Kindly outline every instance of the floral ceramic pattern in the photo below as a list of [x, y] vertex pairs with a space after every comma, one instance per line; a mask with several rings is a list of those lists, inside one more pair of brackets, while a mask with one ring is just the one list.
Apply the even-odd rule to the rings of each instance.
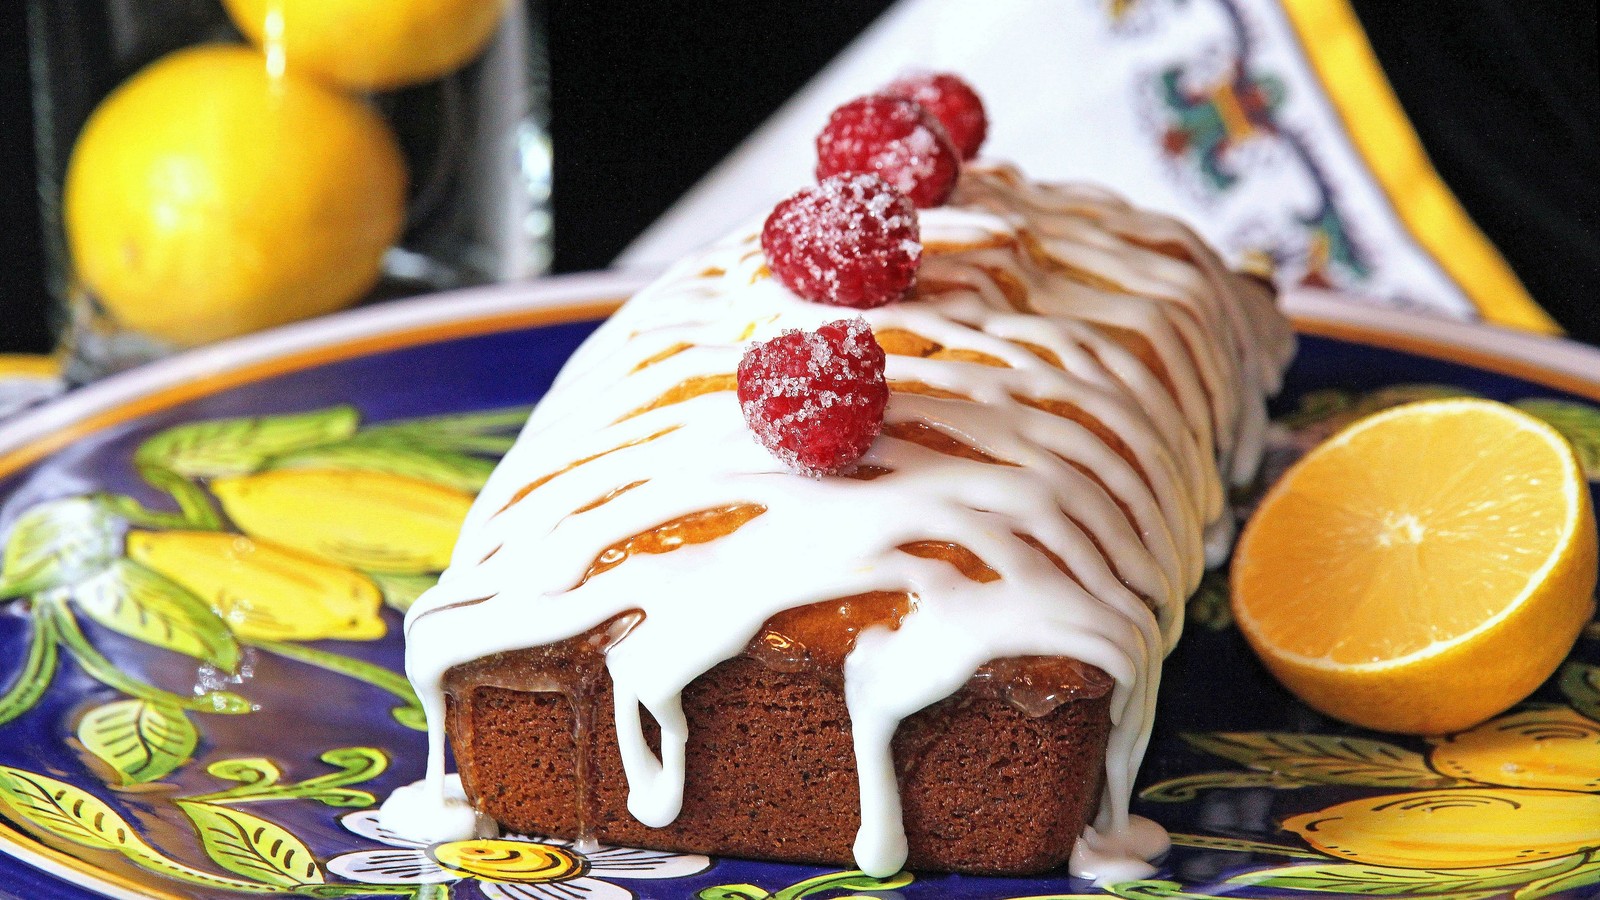
[[[1371, 249], [1363, 246], [1351, 229], [1347, 204], [1305, 137], [1284, 120], [1289, 98], [1281, 63], [1268, 58], [1237, 0], [1207, 0], [1226, 25], [1223, 46], [1194, 51], [1193, 58], [1169, 61], [1150, 72], [1138, 93], [1148, 129], [1175, 181], [1210, 207], [1248, 185], [1272, 184], [1277, 190], [1266, 192], [1285, 208], [1258, 211], [1237, 226], [1230, 250], [1267, 263], [1290, 276], [1279, 283], [1360, 289], [1374, 273]], [[1113, 0], [1108, 12], [1120, 31], [1129, 32], [1140, 11], [1151, 20], [1164, 14], [1139, 0]]]
[[[88, 677], [122, 696], [84, 710], [74, 732], [94, 771], [116, 788], [159, 782], [193, 759], [205, 716], [248, 716], [261, 709], [248, 695], [258, 656], [271, 654], [369, 684], [392, 695], [392, 719], [408, 729], [424, 728], [420, 707], [405, 679], [387, 668], [309, 644], [313, 641], [376, 641], [390, 630], [378, 611], [386, 605], [402, 612], [442, 569], [465, 509], [527, 413], [522, 408], [392, 422], [363, 428], [354, 407], [338, 406], [299, 414], [207, 420], [166, 428], [145, 439], [133, 454], [134, 467], [149, 486], [167, 495], [169, 509], [150, 508], [130, 495], [99, 491], [51, 499], [24, 510], [10, 529], [0, 569], [0, 597], [24, 606], [32, 628], [24, 664], [0, 700], [0, 725], [25, 714], [41, 700], [67, 658]], [[372, 806], [373, 794], [349, 787], [382, 773], [389, 758], [380, 750], [351, 746], [321, 754], [338, 772], [286, 785], [277, 766], [266, 757], [226, 760], [207, 767], [208, 774], [238, 786], [169, 801], [189, 822], [210, 861], [225, 874], [180, 863], [146, 841], [120, 813], [93, 794], [38, 772], [0, 766], [0, 805], [23, 823], [81, 846], [119, 853], [141, 868], [196, 885], [252, 893], [274, 893], [325, 884], [325, 875], [308, 847], [286, 828], [238, 806], [266, 800], [309, 800], [336, 807]], [[93, 643], [82, 625], [86, 620], [121, 636], [193, 660], [194, 682], [186, 693], [128, 673]]]
[[[476, 387], [471, 360], [486, 354], [538, 370], [544, 383], [587, 324], [456, 339], [280, 376], [91, 440], [83, 452], [0, 481], [0, 849], [108, 889], [158, 897], [294, 896], [517, 900], [622, 900], [631, 896], [751, 900], [869, 896], [1011, 898], [1107, 896], [1081, 881], [900, 875], [882, 882], [854, 872], [608, 847], [522, 836], [421, 846], [380, 829], [376, 802], [421, 772], [422, 718], [400, 668], [399, 615], [445, 564], [457, 523], [541, 388], [537, 379], [517, 392]], [[1578, 896], [1600, 884], [1600, 636], [1593, 625], [1562, 672], [1527, 703], [1469, 731], [1425, 742], [1354, 731], [1299, 707], [1258, 670], [1230, 624], [1224, 575], [1211, 574], [1189, 606], [1189, 633], [1170, 663], [1138, 810], [1169, 825], [1176, 845], [1158, 878], [1106, 888], [1122, 898], [1357, 895], [1450, 898]], [[1600, 475], [1600, 409], [1580, 398], [1464, 367], [1341, 342], [1309, 339], [1279, 411], [1269, 476], [1354, 417], [1410, 398], [1477, 392], [1520, 403], [1574, 440], [1592, 477]], [[390, 373], [437, 366], [455, 386], [387, 407], [365, 380], [379, 361]], [[27, 885], [39, 899], [90, 896], [0, 856], [0, 886]]]
[[358, 883], [389, 885], [432, 884], [471, 880], [487, 900], [627, 900], [634, 894], [611, 879], [675, 879], [703, 871], [711, 865], [707, 857], [600, 845], [585, 849], [567, 840], [516, 835], [429, 845], [407, 839], [382, 827], [373, 809], [344, 815], [340, 821], [351, 832], [392, 849], [346, 853], [329, 861], [327, 869]]
[[[33, 630], [24, 667], [0, 700], [0, 725], [28, 711], [49, 685], [64, 654], [93, 679], [129, 697], [87, 712], [76, 736], [124, 785], [158, 780], [189, 760], [199, 736], [192, 714], [248, 715], [256, 706], [236, 689], [251, 677], [251, 650], [287, 657], [383, 688], [395, 696], [394, 719], [413, 729], [424, 728], [420, 707], [403, 678], [359, 660], [305, 645], [312, 640], [373, 641], [389, 631], [378, 610], [385, 604], [401, 611], [438, 576], [468, 505], [494, 463], [482, 454], [504, 452], [526, 409], [402, 421], [361, 429], [355, 408], [342, 406], [293, 415], [200, 421], [163, 430], [141, 443], [132, 461], [147, 484], [166, 494], [175, 510], [152, 509], [127, 494], [100, 492], [57, 498], [28, 508], [11, 527], [0, 568], [0, 598], [26, 603]], [[84, 620], [155, 648], [191, 657], [198, 665], [193, 689], [184, 695], [124, 673], [86, 637]]]

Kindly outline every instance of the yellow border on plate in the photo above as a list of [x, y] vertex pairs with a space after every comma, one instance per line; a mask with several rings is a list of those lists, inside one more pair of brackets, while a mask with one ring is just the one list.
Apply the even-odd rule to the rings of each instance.
[[1547, 334], [1561, 334], [1561, 328], [1534, 300], [1501, 254], [1479, 229], [1434, 167], [1385, 75], [1348, 0], [1283, 0], [1283, 8], [1303, 50], [1357, 151], [1382, 188], [1405, 227], [1472, 302], [1485, 321]]
[[353, 339], [343, 343], [293, 352], [173, 386], [111, 410], [105, 410], [0, 457], [0, 477], [4, 477], [93, 432], [237, 386], [323, 364], [438, 341], [534, 326], [558, 324], [607, 316], [622, 303], [620, 298], [561, 306], [492, 314], [477, 318], [424, 325]]
[[[120, 874], [103, 869], [88, 867], [84, 859], [59, 850], [41, 839], [13, 827], [5, 821], [0, 821], [0, 843], [10, 843], [19, 847], [25, 853], [42, 857], [69, 871], [86, 874], [101, 883], [140, 897], [148, 897], [152, 900], [191, 900], [181, 895], [170, 893], [163, 889], [150, 887], [148, 883], [135, 882]], [[36, 872], [53, 877], [61, 877], [59, 873], [33, 866]], [[98, 890], [97, 886], [66, 882], [68, 887]], [[27, 865], [34, 865], [28, 860], [13, 854], [13, 858]]]
[[[88, 434], [227, 389], [323, 364], [439, 341], [524, 328], [602, 318], [620, 306], [621, 299], [607, 299], [544, 308], [488, 314], [475, 318], [416, 326], [286, 354], [162, 390], [110, 410], [101, 411], [0, 458], [0, 477], [5, 477]], [[1588, 380], [1554, 369], [1485, 351], [1464, 348], [1442, 340], [1394, 333], [1381, 328], [1295, 315], [1295, 329], [1304, 334], [1328, 337], [1468, 365], [1600, 401], [1600, 380]], [[26, 853], [43, 857], [70, 871], [79, 872], [103, 884], [163, 900], [182, 900], [180, 895], [153, 891], [148, 885], [128, 881], [124, 876], [88, 866], [86, 862], [0, 821], [0, 844], [9, 843]]]

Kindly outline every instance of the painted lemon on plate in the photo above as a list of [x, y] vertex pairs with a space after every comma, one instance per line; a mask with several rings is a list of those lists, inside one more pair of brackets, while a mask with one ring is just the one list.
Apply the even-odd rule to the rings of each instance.
[[232, 533], [195, 531], [131, 531], [127, 537], [128, 557], [157, 571], [201, 597], [240, 637], [270, 640], [375, 640], [385, 635], [387, 628], [379, 613], [383, 598], [372, 580], [358, 572], [297, 551]]
[[186, 347], [332, 311], [359, 299], [377, 280], [383, 253], [401, 234], [406, 186], [405, 164], [387, 123], [363, 103], [303, 78], [272, 73], [262, 55], [242, 45], [208, 45], [177, 51], [153, 63], [112, 92], [91, 115], [72, 152], [64, 187], [64, 222], [76, 274], [120, 324], [174, 345]]
[[[1546, 788], [1580, 791], [1600, 791], [1600, 723], [1567, 708], [1531, 709], [1496, 718], [1469, 731], [1438, 739], [1428, 759], [1440, 773], [1476, 782], [1517, 787]], [[1596, 830], [1600, 832], [1600, 819], [1596, 820]]]
[[248, 535], [359, 569], [379, 572], [416, 574], [442, 571], [447, 565], [457, 534], [473, 499], [471, 494], [422, 480], [376, 471], [317, 469], [288, 469], [214, 480], [210, 485], [230, 518]]
[[1451, 789], [1395, 794], [1347, 802], [1316, 812], [1287, 819], [1283, 828], [1296, 833], [1318, 850], [1333, 856], [1375, 865], [1417, 868], [1493, 866], [1545, 860], [1600, 846], [1600, 796], [1574, 792], [1546, 790]]

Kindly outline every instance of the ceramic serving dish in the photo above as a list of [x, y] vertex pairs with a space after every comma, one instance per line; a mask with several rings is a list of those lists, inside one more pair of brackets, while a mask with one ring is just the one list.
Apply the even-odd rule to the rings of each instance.
[[[602, 274], [472, 292], [341, 315], [192, 353], [84, 389], [0, 427], [0, 895], [39, 900], [88, 898], [405, 897], [421, 900], [621, 900], [627, 898], [965, 897], [998, 900], [1104, 894], [1063, 874], [1030, 879], [905, 874], [883, 881], [821, 868], [610, 848], [590, 852], [532, 835], [422, 847], [378, 828], [374, 804], [422, 772], [421, 715], [401, 670], [400, 614], [441, 568], [453, 537], [449, 512], [467, 502], [571, 350], [642, 277]], [[1468, 898], [1589, 896], [1600, 886], [1600, 630], [1592, 624], [1561, 671], [1527, 703], [1469, 732], [1429, 741], [1366, 733], [1324, 718], [1292, 700], [1256, 663], [1229, 621], [1225, 576], [1214, 572], [1190, 604], [1186, 637], [1166, 666], [1155, 733], [1134, 808], [1168, 826], [1175, 844], [1156, 877], [1111, 888], [1120, 897], [1316, 897], [1331, 894]], [[1415, 317], [1310, 295], [1292, 299], [1302, 347], [1275, 410], [1273, 470], [1357, 414], [1412, 398], [1467, 392], [1521, 404], [1568, 434], [1600, 477], [1600, 352], [1564, 342]]]

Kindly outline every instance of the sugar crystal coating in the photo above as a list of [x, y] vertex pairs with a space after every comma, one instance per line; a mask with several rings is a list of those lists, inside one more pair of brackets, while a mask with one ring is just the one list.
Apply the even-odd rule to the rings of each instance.
[[870, 95], [853, 100], [835, 109], [816, 141], [818, 156], [816, 174], [819, 180], [841, 173], [876, 173], [909, 198], [919, 209], [943, 205], [952, 192], [960, 169], [960, 156], [945, 129], [933, 114], [910, 100], [884, 95]]
[[970, 160], [976, 156], [987, 135], [988, 121], [982, 100], [970, 85], [958, 76], [950, 73], [919, 73], [898, 79], [885, 88], [884, 93], [918, 103], [938, 119], [945, 129], [963, 160]]
[[874, 174], [855, 174], [830, 177], [815, 187], [799, 191], [777, 204], [765, 224], [760, 238], [770, 269], [784, 285], [803, 298], [816, 302], [864, 309], [880, 306], [902, 298], [914, 286], [921, 255], [918, 216], [912, 202]]
[[828, 323], [814, 331], [788, 330], [776, 338], [751, 345], [743, 356], [737, 372], [737, 394], [745, 420], [758, 441], [790, 469], [812, 477], [849, 472], [880, 433], [889, 393], [884, 374], [885, 356], [866, 321], [859, 318]]

